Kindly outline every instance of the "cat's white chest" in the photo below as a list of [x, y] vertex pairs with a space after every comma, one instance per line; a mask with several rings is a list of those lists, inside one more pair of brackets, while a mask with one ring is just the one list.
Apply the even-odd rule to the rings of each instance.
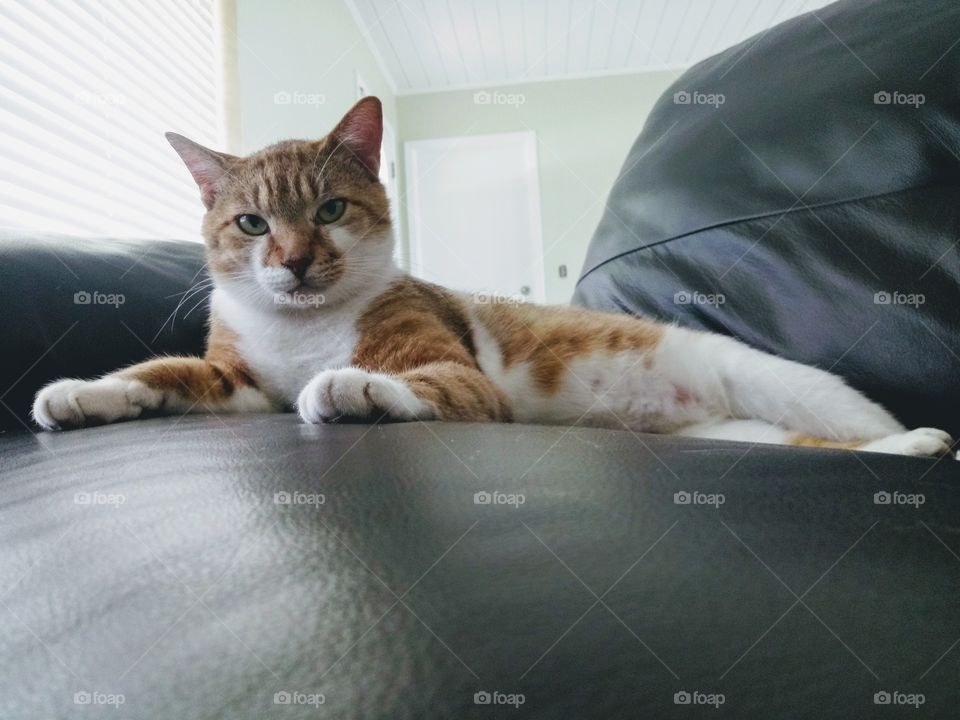
[[273, 401], [292, 406], [303, 387], [318, 373], [327, 369], [350, 366], [357, 339], [357, 310], [349, 307], [300, 314], [269, 312], [242, 304], [220, 288], [212, 294], [212, 308], [217, 317], [238, 336], [237, 349], [249, 367], [261, 388]]

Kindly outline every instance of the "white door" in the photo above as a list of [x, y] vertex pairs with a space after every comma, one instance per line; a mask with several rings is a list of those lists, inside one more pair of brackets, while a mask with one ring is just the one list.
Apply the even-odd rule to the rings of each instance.
[[523, 298], [539, 302], [544, 301], [544, 282], [536, 137], [534, 132], [516, 132], [472, 137], [411, 141], [405, 142], [405, 155], [411, 273], [418, 277], [453, 289]]

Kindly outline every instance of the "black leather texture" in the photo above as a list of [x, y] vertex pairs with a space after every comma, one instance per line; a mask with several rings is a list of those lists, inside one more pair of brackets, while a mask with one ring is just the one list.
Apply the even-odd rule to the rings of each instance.
[[208, 291], [186, 294], [192, 287], [203, 288], [206, 284], [202, 244], [179, 241], [155, 241], [6, 234], [0, 235], [0, 335], [5, 347], [0, 356], [0, 431], [31, 429], [29, 414], [34, 394], [45, 383], [63, 377], [92, 378], [158, 354], [203, 354], [206, 334]]
[[[956, 717], [960, 667], [960, 494], [953, 462], [639, 435], [621, 431], [504, 425], [438, 424], [304, 426], [292, 415], [147, 420], [65, 433], [0, 437], [0, 715], [5, 720], [48, 718], [383, 718], [771, 718]], [[921, 709], [874, 705], [875, 693], [923, 694]], [[474, 704], [475, 693], [523, 694], [520, 708]], [[674, 704], [683, 692], [724, 697], [719, 709]], [[723, 494], [720, 505], [676, 504], [675, 492]], [[923, 495], [922, 505], [875, 504], [875, 492]], [[476, 504], [475, 493], [495, 492], [516, 496], [516, 504]], [[317, 704], [274, 704], [278, 692]], [[119, 710], [102, 703], [123, 695]]]
[[573, 301], [588, 307], [641, 314], [735, 336], [760, 349], [839, 373], [912, 426], [937, 426], [960, 434], [960, 324], [958, 318], [960, 267], [960, 99], [959, 4], [953, 0], [846, 0], [783, 23], [689, 69], [659, 100], [624, 165], [588, 254]]

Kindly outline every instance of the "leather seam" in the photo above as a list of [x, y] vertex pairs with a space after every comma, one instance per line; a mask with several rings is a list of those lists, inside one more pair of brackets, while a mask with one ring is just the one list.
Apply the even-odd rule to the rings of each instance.
[[[631, 254], [663, 245], [678, 240], [687, 238], [710, 230], [744, 224], [771, 217], [778, 216], [784, 217], [801, 212], [812, 212], [816, 209], [821, 209], [863, 202], [917, 191], [933, 187], [953, 187], [953, 185], [921, 185], [908, 188], [881, 193], [793, 208], [789, 208], [784, 211], [774, 211], [717, 223], [676, 235], [619, 253], [599, 263], [581, 275], [575, 285], [575, 289], [593, 272], [608, 264]], [[627, 225], [621, 220], [621, 224]]]

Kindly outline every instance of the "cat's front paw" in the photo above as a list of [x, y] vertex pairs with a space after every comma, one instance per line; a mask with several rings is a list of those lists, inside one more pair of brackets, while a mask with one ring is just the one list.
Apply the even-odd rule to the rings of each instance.
[[950, 453], [953, 441], [950, 435], [944, 431], [932, 428], [919, 428], [907, 432], [899, 433], [871, 442], [861, 448], [868, 451], [923, 457], [935, 457]]
[[109, 376], [91, 381], [69, 379], [57, 381], [43, 388], [36, 396], [32, 411], [35, 421], [43, 428], [49, 430], [76, 428], [89, 425], [109, 423], [124, 419], [136, 418], [146, 409], [155, 409], [162, 401], [162, 393], [137, 380]]
[[342, 418], [378, 420], [384, 418], [399, 420], [430, 419], [431, 414], [427, 405], [421, 401], [403, 381], [378, 373], [372, 373], [356, 368], [347, 368], [321, 372], [313, 378], [301, 392], [297, 401], [298, 412], [304, 421], [312, 424], [332, 422]]

